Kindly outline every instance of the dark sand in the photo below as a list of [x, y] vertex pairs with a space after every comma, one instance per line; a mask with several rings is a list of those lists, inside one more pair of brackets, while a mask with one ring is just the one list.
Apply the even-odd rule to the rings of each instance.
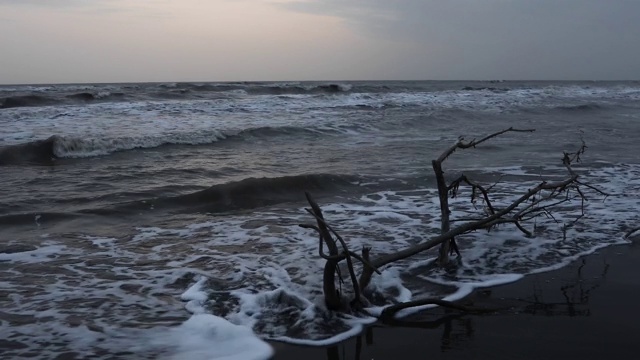
[[640, 238], [636, 236], [633, 244], [609, 247], [577, 260], [562, 269], [528, 276], [515, 283], [479, 290], [462, 301], [463, 304], [489, 308], [502, 308], [497, 313], [482, 315], [463, 315], [441, 309], [435, 309], [418, 316], [429, 323], [416, 323], [402, 327], [375, 325], [359, 336], [330, 347], [306, 347], [277, 343], [272, 344], [276, 352], [275, 360], [296, 359], [312, 360], [321, 359], [332, 360], [411, 359], [640, 359]]

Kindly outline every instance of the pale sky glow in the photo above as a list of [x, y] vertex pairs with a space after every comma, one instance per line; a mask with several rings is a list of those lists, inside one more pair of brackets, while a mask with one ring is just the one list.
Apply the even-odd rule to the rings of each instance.
[[640, 0], [630, 0], [280, 0], [0, 0], [0, 83], [134, 82], [139, 81], [189, 81], [441, 79], [640, 79]]

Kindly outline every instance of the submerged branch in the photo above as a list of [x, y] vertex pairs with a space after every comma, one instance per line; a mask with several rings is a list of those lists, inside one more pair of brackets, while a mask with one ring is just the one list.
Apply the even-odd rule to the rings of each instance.
[[494, 310], [474, 308], [457, 304], [453, 302], [435, 298], [425, 298], [396, 304], [388, 307], [383, 310], [379, 318], [381, 321], [386, 323], [393, 322], [396, 314], [403, 309], [427, 305], [436, 305], [469, 313], [480, 313], [493, 312]]
[[635, 227], [637, 228], [634, 228], [630, 230], [625, 234], [624, 238], [628, 238], [636, 232], [640, 231], [640, 227]]

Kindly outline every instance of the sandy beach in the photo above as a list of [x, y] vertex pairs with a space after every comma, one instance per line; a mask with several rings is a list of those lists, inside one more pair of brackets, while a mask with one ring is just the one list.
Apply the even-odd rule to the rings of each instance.
[[604, 248], [591, 255], [583, 257], [558, 270], [531, 275], [517, 282], [506, 285], [481, 289], [461, 301], [464, 305], [500, 309], [494, 313], [486, 315], [467, 315], [438, 308], [405, 320], [406, 324], [395, 327], [376, 325], [369, 328], [361, 335], [331, 347], [302, 347], [272, 342], [276, 354], [275, 359], [337, 360], [352, 359], [558, 359], [636, 358], [638, 352], [637, 337], [640, 332], [638, 304], [640, 300], [640, 278], [637, 274], [640, 264], [640, 240], [637, 235], [632, 244]]

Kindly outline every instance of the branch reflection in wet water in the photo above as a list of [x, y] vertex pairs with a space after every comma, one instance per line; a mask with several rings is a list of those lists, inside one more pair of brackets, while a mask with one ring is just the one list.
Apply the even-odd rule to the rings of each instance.
[[[500, 288], [477, 291], [468, 298], [462, 301], [465, 306], [493, 309], [496, 311], [482, 314], [468, 314], [449, 309], [438, 309], [395, 320], [385, 325], [377, 324], [369, 327], [352, 341], [346, 341], [326, 349], [326, 360], [364, 360], [363, 354], [376, 353], [376, 346], [390, 340], [385, 337], [379, 338], [378, 342], [374, 341], [374, 334], [377, 330], [393, 328], [403, 328], [431, 330], [441, 330], [440, 343], [440, 351], [445, 352], [465, 347], [474, 336], [478, 329], [477, 323], [482, 321], [482, 318], [500, 316], [549, 316], [582, 317], [591, 316], [589, 301], [591, 296], [605, 281], [610, 268], [607, 259], [583, 257], [570, 265], [566, 271], [562, 271], [557, 278], [544, 275], [539, 278], [532, 274], [531, 279], [523, 279], [524, 287], [509, 290], [513, 297], [502, 297]], [[520, 286], [517, 284], [507, 285], [507, 287]]]

